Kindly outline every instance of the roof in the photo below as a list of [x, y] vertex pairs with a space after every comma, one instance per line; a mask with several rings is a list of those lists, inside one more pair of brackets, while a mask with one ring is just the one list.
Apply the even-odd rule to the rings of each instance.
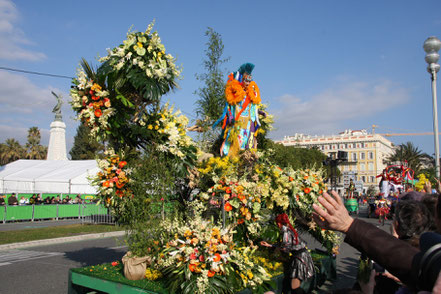
[[10, 192], [22, 193], [96, 193], [96, 189], [89, 184], [88, 177], [96, 175], [99, 169], [95, 160], [25, 160], [21, 159], [0, 167], [0, 193], [12, 193]]

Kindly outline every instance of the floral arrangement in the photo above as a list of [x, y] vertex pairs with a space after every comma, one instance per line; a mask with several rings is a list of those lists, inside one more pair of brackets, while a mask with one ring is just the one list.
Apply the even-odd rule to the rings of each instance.
[[311, 217], [312, 213], [312, 203], [320, 204], [317, 199], [326, 189], [321, 171], [309, 169], [296, 171], [290, 168], [284, 169], [271, 164], [264, 153], [258, 151], [250, 157], [250, 151], [246, 151], [239, 159], [221, 158], [211, 158], [199, 166], [201, 192], [198, 197], [203, 201], [219, 205], [223, 199], [225, 204], [223, 208], [229, 218], [228, 223], [246, 227], [246, 231], [252, 236], [257, 237], [263, 222], [268, 220], [263, 216], [270, 213], [274, 215], [284, 211], [297, 220], [296, 222], [311, 233], [314, 237], [323, 242], [329, 252], [335, 252], [335, 248], [339, 242], [339, 237], [336, 233], [316, 227]]
[[260, 91], [255, 81], [251, 81], [248, 87], [247, 88], [247, 97], [250, 97], [250, 101], [254, 104], [260, 104], [261, 102]]
[[120, 155], [115, 154], [113, 150], [107, 150], [105, 159], [98, 160], [98, 165], [101, 170], [97, 174], [93, 181], [98, 188], [98, 194], [105, 204], [107, 206], [115, 206], [117, 205], [126, 198], [134, 197], [130, 187], [130, 180], [129, 176], [132, 170], [127, 167], [127, 162], [123, 160]]
[[223, 228], [205, 220], [197, 213], [192, 219], [186, 222], [175, 220], [163, 223], [163, 228], [172, 238], [167, 243], [158, 261], [158, 265], [169, 282], [169, 290], [174, 293], [178, 287], [185, 293], [212, 293], [214, 288], [221, 293], [229, 293], [236, 283], [238, 287], [265, 288], [265, 282], [269, 281], [271, 277], [264, 268], [253, 261], [255, 251], [248, 247], [237, 247], [233, 239], [234, 231], [232, 225]]
[[175, 60], [173, 56], [165, 53], [165, 49], [157, 32], [152, 32], [154, 21], [149, 26], [145, 32], [127, 32], [127, 38], [120, 46], [108, 51], [108, 55], [99, 59], [102, 62], [109, 62], [114, 71], [119, 71], [128, 72], [134, 69], [144, 74], [148, 79], [159, 80], [166, 80], [171, 82], [180, 75], [181, 69], [174, 64]]
[[79, 120], [91, 129], [91, 136], [96, 137], [101, 130], [106, 130], [109, 126], [108, 119], [115, 113], [115, 109], [111, 107], [111, 102], [109, 98], [109, 92], [105, 90], [97, 83], [87, 77], [86, 73], [82, 70], [78, 70], [77, 77], [73, 82], [75, 86], [69, 91], [72, 98], [71, 103], [73, 110], [77, 112], [78, 118]]

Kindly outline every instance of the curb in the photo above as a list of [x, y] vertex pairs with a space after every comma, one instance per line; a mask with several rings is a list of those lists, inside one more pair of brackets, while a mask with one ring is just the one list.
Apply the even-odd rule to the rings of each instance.
[[3, 250], [31, 247], [45, 245], [57, 244], [70, 242], [74, 241], [78, 241], [103, 238], [124, 236], [125, 231], [116, 231], [114, 232], [98, 233], [81, 235], [68, 237], [64, 237], [48, 239], [38, 240], [33, 241], [0, 245], [0, 251]]

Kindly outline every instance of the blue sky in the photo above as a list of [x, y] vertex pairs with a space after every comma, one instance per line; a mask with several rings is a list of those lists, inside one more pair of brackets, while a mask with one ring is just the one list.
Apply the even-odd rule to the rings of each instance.
[[[226, 71], [235, 71], [242, 63], [251, 62], [255, 64], [253, 76], [260, 89], [263, 102], [269, 104], [269, 111], [275, 115], [275, 129], [269, 136], [276, 140], [295, 133], [316, 134], [335, 134], [346, 129], [371, 129], [372, 124], [378, 125], [376, 133], [408, 133], [433, 131], [430, 79], [424, 59], [423, 41], [430, 36], [441, 38], [441, 4], [440, 0], [402, 1], [324, 1], [160, 1], [58, 1], [0, 0], [0, 66], [74, 77], [79, 60], [83, 57], [95, 64], [97, 55], [104, 56], [107, 48], [112, 48], [123, 42], [129, 27], [142, 32], [152, 20], [156, 20], [155, 26], [168, 52], [178, 58], [177, 63], [184, 68], [179, 90], [164, 97], [173, 103], [193, 120], [196, 97], [193, 92], [203, 85], [195, 79], [195, 74], [204, 71], [202, 65], [207, 39], [203, 34], [209, 26], [221, 34], [225, 47], [224, 56], [232, 58], [224, 67]], [[0, 142], [12, 137], [25, 144], [28, 129], [33, 126], [40, 127], [43, 136], [42, 143], [48, 145], [49, 126], [54, 117], [51, 111], [56, 102], [50, 91], [61, 93], [64, 98], [63, 117], [67, 127], [68, 152], [78, 125], [68, 103], [70, 80], [25, 74], [0, 70]], [[433, 136], [390, 137], [395, 144], [411, 141], [424, 151], [433, 155]]]

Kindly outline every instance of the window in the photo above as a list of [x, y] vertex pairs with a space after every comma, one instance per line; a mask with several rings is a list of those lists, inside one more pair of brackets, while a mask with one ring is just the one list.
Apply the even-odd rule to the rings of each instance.
[[365, 176], [361, 176], [361, 180], [364, 184], [366, 181], [366, 177]]
[[363, 160], [365, 159], [365, 152], [361, 152], [360, 155], [360, 159]]
[[374, 176], [370, 176], [371, 181], [372, 183], [375, 182], [375, 177]]
[[357, 160], [357, 153], [352, 153], [352, 160], [355, 161]]
[[362, 163], [359, 165], [360, 171], [365, 171], [366, 169], [365, 165], [366, 164]]
[[374, 152], [369, 152], [368, 155], [368, 159], [372, 160], [374, 158], [373, 153]]
[[371, 162], [369, 162], [368, 165], [368, 169], [369, 171], [373, 171], [374, 169], [374, 164]]

